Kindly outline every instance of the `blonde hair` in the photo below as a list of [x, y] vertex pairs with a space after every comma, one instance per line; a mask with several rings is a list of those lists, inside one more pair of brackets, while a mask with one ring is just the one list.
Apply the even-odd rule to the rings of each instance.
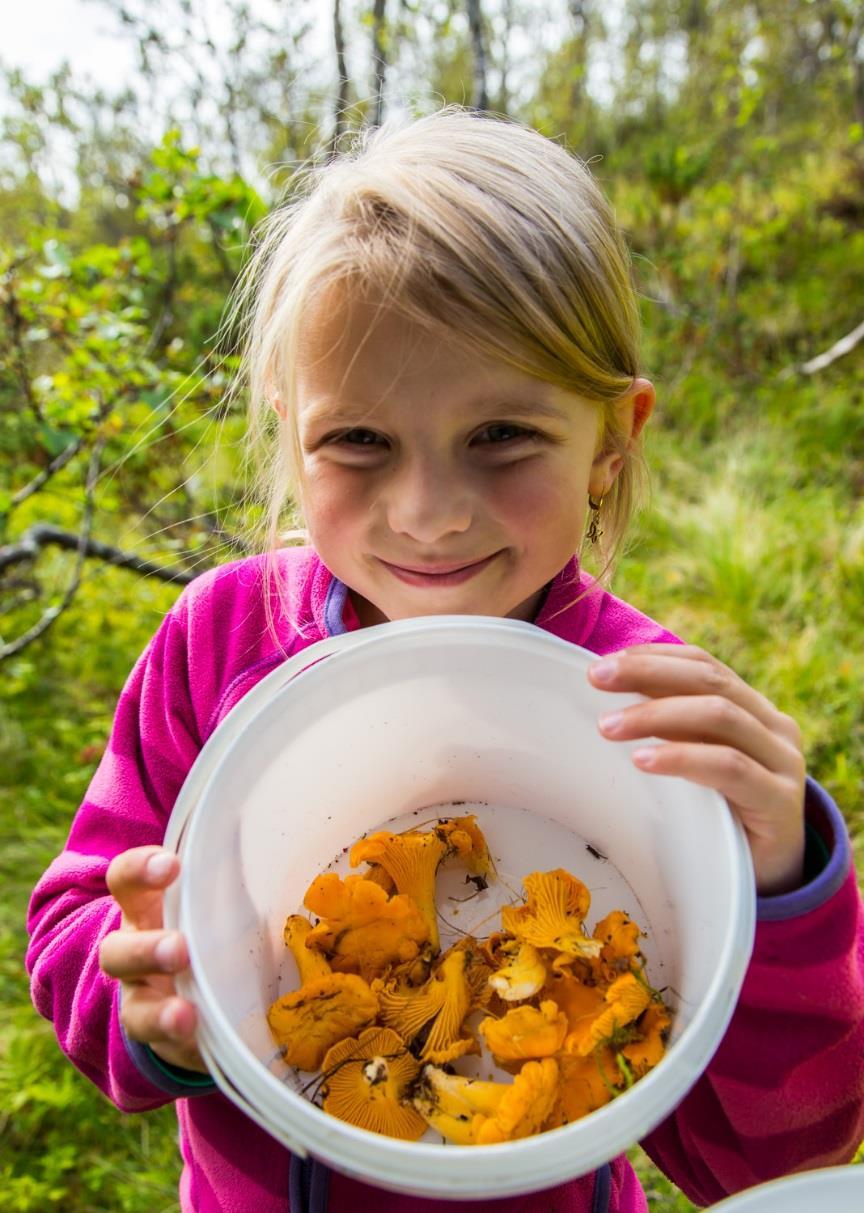
[[289, 201], [266, 219], [234, 299], [235, 312], [245, 316], [243, 376], [250, 404], [250, 448], [259, 471], [256, 488], [267, 508], [263, 526], [271, 552], [278, 546], [292, 492], [302, 491], [295, 413], [295, 376], [304, 324], [324, 291], [340, 282], [395, 307], [407, 318], [534, 377], [596, 402], [602, 411], [601, 446], [625, 454], [625, 463], [602, 506], [603, 573], [610, 569], [637, 499], [644, 468], [641, 452], [617, 426], [614, 405], [639, 372], [639, 318], [628, 253], [609, 204], [583, 163], [552, 141], [518, 123], [449, 106], [426, 117], [357, 133], [332, 161], [301, 171]]

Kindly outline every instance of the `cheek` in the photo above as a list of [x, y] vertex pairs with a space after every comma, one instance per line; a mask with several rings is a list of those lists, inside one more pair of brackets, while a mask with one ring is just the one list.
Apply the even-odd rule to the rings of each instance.
[[571, 534], [579, 533], [580, 521], [584, 516], [587, 488], [583, 492], [581, 478], [571, 469], [567, 469], [567, 474], [555, 474], [553, 470], [526, 467], [517, 471], [493, 489], [488, 498], [497, 514], [516, 530], [532, 532], [535, 542], [538, 536], [564, 532]]
[[343, 530], [360, 520], [366, 515], [368, 506], [356, 474], [349, 470], [332, 465], [306, 467], [301, 488], [302, 511], [307, 527], [314, 538], [316, 534], [328, 534], [337, 529]]

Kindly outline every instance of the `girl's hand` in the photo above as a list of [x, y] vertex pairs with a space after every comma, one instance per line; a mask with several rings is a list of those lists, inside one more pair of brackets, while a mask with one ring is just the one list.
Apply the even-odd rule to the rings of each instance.
[[619, 692], [637, 692], [647, 697], [647, 701], [601, 717], [598, 725], [604, 736], [615, 741], [651, 737], [665, 742], [633, 751], [634, 764], [648, 772], [682, 777], [721, 792], [744, 827], [753, 858], [757, 890], [761, 894], [781, 893], [796, 888], [803, 875], [805, 766], [798, 725], [727, 667], [700, 648], [667, 644], [647, 644], [626, 649], [602, 659], [589, 669], [589, 679], [596, 688]]
[[183, 1068], [207, 1073], [207, 1069], [195, 1045], [196, 1011], [194, 1005], [176, 994], [174, 975], [189, 966], [186, 941], [180, 933], [163, 930], [163, 901], [165, 888], [175, 880], [179, 872], [179, 858], [171, 852], [151, 845], [126, 850], [111, 861], [106, 876], [107, 887], [122, 911], [121, 927], [103, 939], [100, 951], [100, 966], [105, 973], [121, 981], [120, 1019], [130, 1039], [146, 1043], [166, 1062]]

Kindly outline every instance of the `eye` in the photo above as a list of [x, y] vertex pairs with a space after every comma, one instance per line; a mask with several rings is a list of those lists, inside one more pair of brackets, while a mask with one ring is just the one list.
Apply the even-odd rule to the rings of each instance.
[[509, 423], [493, 423], [485, 427], [475, 435], [475, 440], [483, 445], [498, 445], [511, 444], [517, 441], [531, 440], [538, 437], [536, 432], [520, 425]]
[[351, 447], [370, 447], [382, 445], [386, 445], [387, 440], [381, 435], [372, 430], [360, 427], [356, 427], [346, 430], [333, 435], [328, 439], [328, 443], [343, 445]]

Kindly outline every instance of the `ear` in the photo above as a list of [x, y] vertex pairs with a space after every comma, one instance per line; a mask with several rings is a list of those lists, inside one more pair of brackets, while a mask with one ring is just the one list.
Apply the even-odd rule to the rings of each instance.
[[286, 418], [286, 411], [285, 406], [279, 393], [274, 391], [269, 397], [271, 406], [283, 422]]
[[636, 378], [628, 389], [614, 404], [620, 432], [628, 436], [623, 448], [600, 450], [593, 461], [589, 481], [589, 494], [598, 499], [608, 493], [625, 462], [627, 453], [634, 445], [654, 409], [656, 394], [652, 383], [645, 378]]

